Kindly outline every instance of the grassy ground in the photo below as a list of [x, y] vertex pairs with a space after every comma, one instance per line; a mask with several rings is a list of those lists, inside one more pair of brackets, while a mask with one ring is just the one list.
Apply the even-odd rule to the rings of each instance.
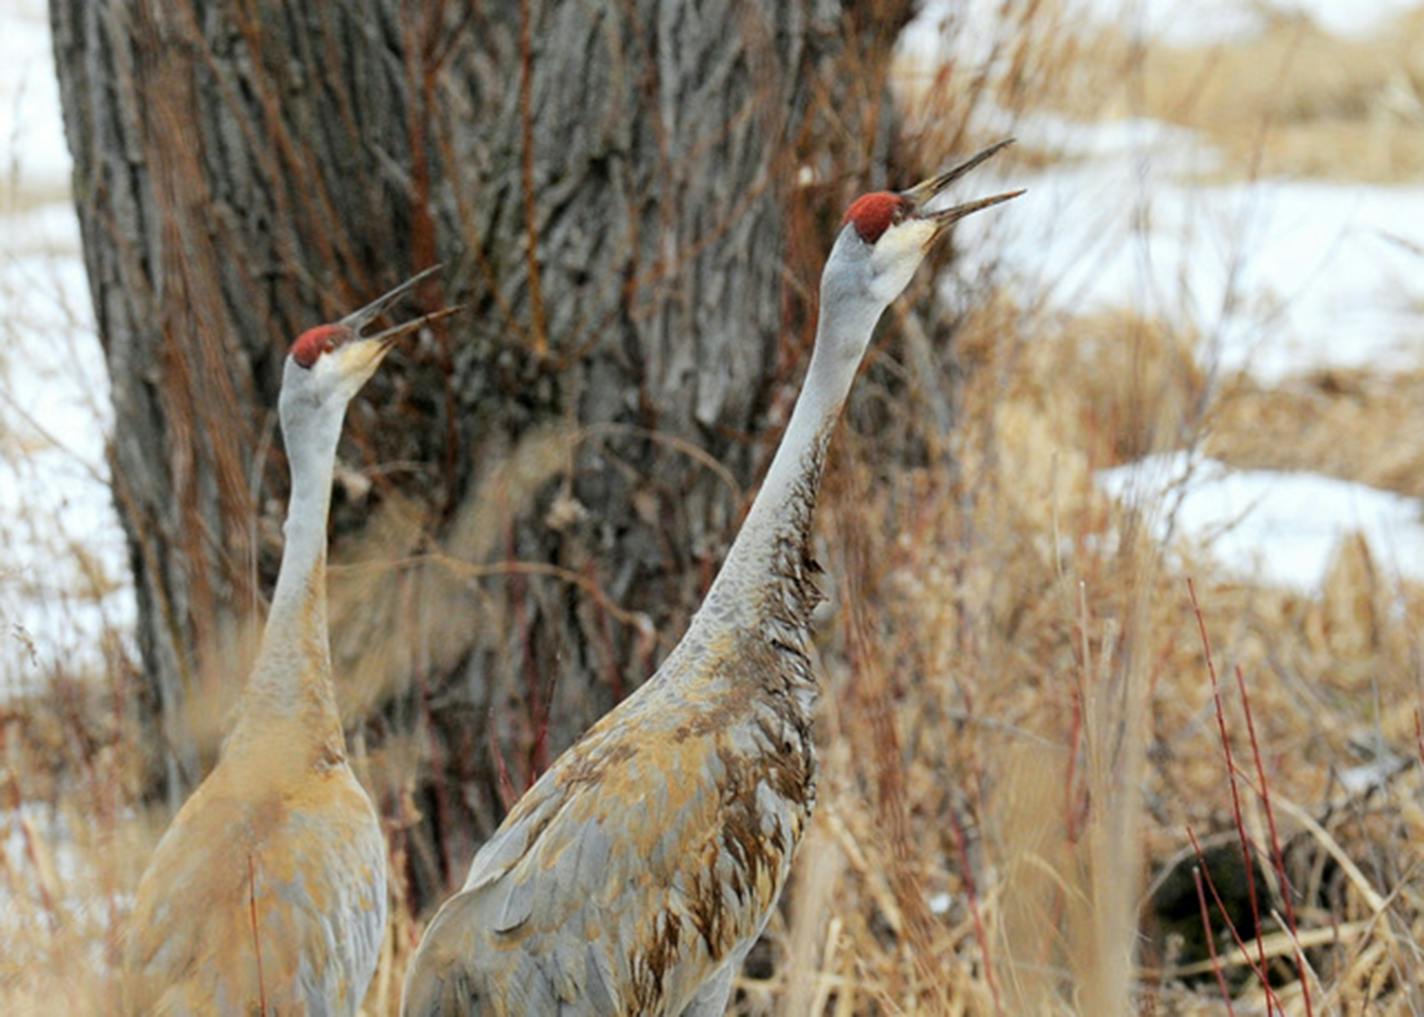
[[[852, 417], [837, 439], [820, 519], [820, 553], [831, 597], [820, 640], [825, 679], [822, 799], [783, 903], [740, 985], [739, 1014], [1413, 1014], [1424, 1010], [1424, 811], [1420, 785], [1424, 588], [1394, 579], [1360, 540], [1344, 540], [1319, 588], [1305, 593], [1255, 584], [1219, 567], [1206, 548], [1150, 536], [1174, 502], [1107, 498], [1092, 473], [1157, 452], [1195, 447], [1235, 465], [1310, 470], [1418, 496], [1424, 450], [1419, 371], [1313, 370], [1272, 383], [1212, 373], [1200, 334], [1128, 307], [1075, 314], [1046, 309], [1036, 294], [1008, 287], [954, 320], [897, 308], [863, 387], [889, 372], [914, 378], [924, 360], [916, 336], [954, 330], [954, 369], [920, 377], [892, 419], [927, 448], [922, 466], [889, 472], [876, 455], [878, 428]], [[1336, 39], [1301, 21], [1278, 17], [1259, 39], [1195, 48], [1144, 47], [1110, 31], [1086, 30], [1053, 4], [1008, 5], [999, 28], [1002, 58], [990, 76], [907, 63], [901, 74], [903, 112], [929, 154], [951, 143], [943, 128], [993, 106], [1091, 121], [1147, 115], [1192, 128], [1224, 153], [1223, 177], [1285, 173], [1394, 183], [1420, 177], [1424, 12], [1415, 11], [1366, 38]], [[128, 893], [167, 817], [133, 811], [139, 746], [124, 687], [132, 664], [115, 641], [99, 677], [48, 668], [30, 693], [0, 704], [0, 802], [9, 807], [0, 888], [9, 901], [0, 982], [8, 1012], [102, 1012]], [[366, 1013], [390, 1015], [419, 926], [400, 903]], [[363, 778], [394, 800], [422, 763], [416, 746], [391, 745], [360, 762]], [[1067, 155], [1027, 145], [1018, 169], [1050, 168]], [[0, 454], [21, 458], [33, 450], [5, 441]]]

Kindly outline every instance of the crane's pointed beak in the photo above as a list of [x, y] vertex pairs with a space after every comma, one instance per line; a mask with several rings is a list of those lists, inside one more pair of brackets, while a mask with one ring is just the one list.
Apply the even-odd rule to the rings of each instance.
[[381, 344], [382, 354], [386, 352], [402, 337], [427, 325], [443, 319], [464, 310], [466, 305], [458, 304], [432, 312], [388, 329], [366, 338], [370, 341]]
[[955, 182], [1014, 142], [1010, 137], [983, 150], [957, 166], [901, 192], [901, 196], [910, 204], [914, 217], [935, 223], [936, 227], [931, 237], [931, 242], [946, 231], [951, 225], [973, 213], [1009, 200], [1025, 193], [1021, 189], [971, 201], [934, 211], [923, 211], [924, 206]]
[[365, 328], [397, 302], [398, 299], [410, 291], [421, 282], [442, 268], [443, 264], [437, 263], [423, 270], [383, 295], [341, 319], [341, 323], [349, 327], [356, 335], [361, 336]]
[[422, 281], [441, 269], [443, 265], [438, 263], [420, 272], [370, 303], [343, 318], [340, 323], [350, 329], [355, 339], [346, 343], [339, 351], [343, 371], [360, 382], [368, 378], [397, 342], [403, 337], [425, 326], [450, 316], [464, 309], [464, 305], [455, 305], [432, 312], [368, 336], [361, 332]]

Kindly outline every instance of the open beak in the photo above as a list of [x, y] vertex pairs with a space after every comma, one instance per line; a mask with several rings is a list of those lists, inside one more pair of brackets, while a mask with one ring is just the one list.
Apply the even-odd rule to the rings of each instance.
[[949, 170], [901, 192], [901, 196], [908, 201], [915, 217], [935, 223], [936, 227], [930, 241], [941, 235], [954, 223], [975, 212], [1009, 200], [1025, 193], [1021, 189], [982, 198], [934, 211], [924, 211], [924, 207], [953, 183], [1012, 143], [1011, 138], [996, 143]]
[[413, 276], [368, 304], [343, 318], [340, 323], [347, 326], [361, 339], [379, 344], [379, 353], [383, 355], [402, 337], [424, 326], [449, 316], [463, 309], [463, 305], [458, 305], [433, 312], [369, 336], [362, 335], [363, 330], [393, 306], [402, 296], [443, 267], [442, 263], [436, 263]]
[[465, 305], [460, 304], [438, 310], [380, 332], [368, 338], [381, 344], [383, 353], [389, 350], [400, 338], [425, 326], [464, 310]]

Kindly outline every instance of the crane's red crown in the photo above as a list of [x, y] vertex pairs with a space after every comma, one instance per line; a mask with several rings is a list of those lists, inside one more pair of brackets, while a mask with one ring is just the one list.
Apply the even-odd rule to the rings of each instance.
[[849, 206], [841, 225], [849, 223], [854, 225], [860, 238], [867, 243], [874, 244], [892, 223], [901, 219], [908, 208], [907, 200], [893, 192], [873, 192], [859, 197]]
[[349, 330], [347, 326], [338, 324], [324, 324], [304, 331], [293, 343], [290, 353], [294, 361], [303, 368], [311, 368], [323, 353], [330, 352], [343, 340]]

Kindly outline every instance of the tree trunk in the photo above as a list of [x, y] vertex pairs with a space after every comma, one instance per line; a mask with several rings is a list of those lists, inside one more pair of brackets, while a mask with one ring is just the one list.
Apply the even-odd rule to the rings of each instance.
[[90, 285], [114, 392], [114, 493], [129, 539], [140, 606], [139, 639], [154, 718], [156, 783], [176, 803], [209, 766], [276, 571], [286, 479], [273, 413], [286, 345], [301, 328], [338, 316], [437, 259], [448, 267], [405, 311], [463, 301], [469, 308], [393, 358], [352, 408], [333, 514], [332, 614], [339, 697], [368, 760], [364, 775], [391, 820], [423, 814], [403, 843], [418, 898], [441, 891], [534, 773], [650, 672], [677, 638], [715, 570], [784, 420], [810, 338], [810, 304], [824, 246], [848, 192], [876, 175], [887, 133], [884, 75], [909, 2], [629, 0], [624, 4], [359, 0], [52, 0], [54, 37]]

